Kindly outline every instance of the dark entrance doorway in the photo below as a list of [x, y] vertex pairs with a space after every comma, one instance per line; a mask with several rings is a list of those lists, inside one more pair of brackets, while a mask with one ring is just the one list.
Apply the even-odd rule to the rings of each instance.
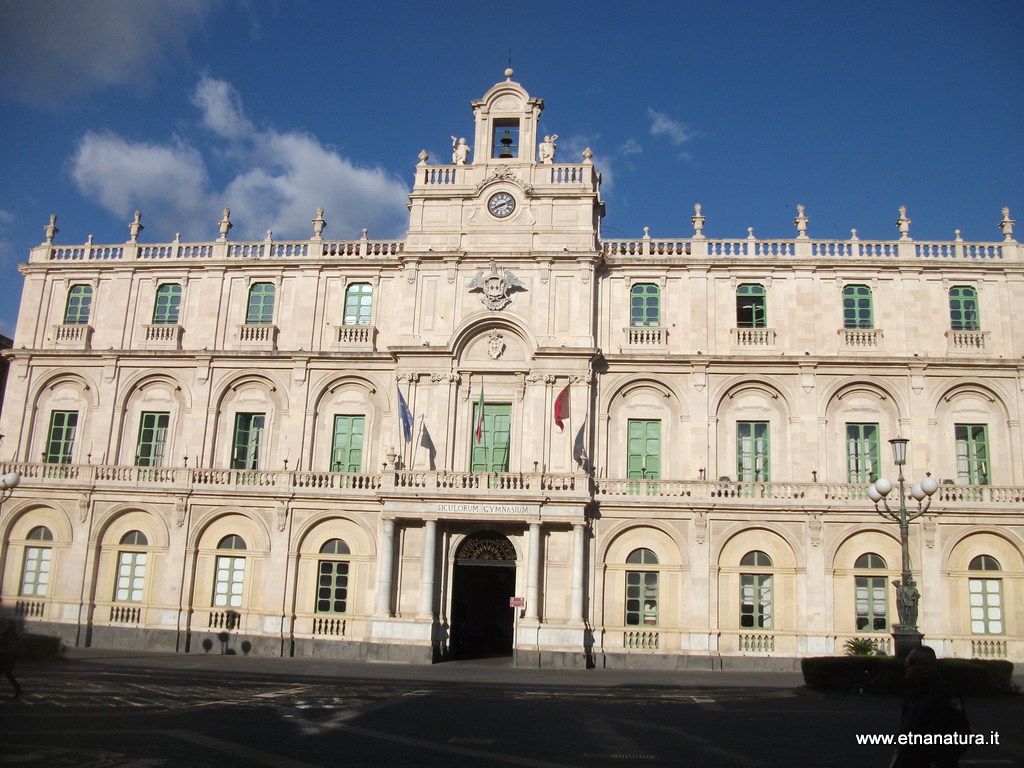
[[513, 610], [509, 605], [509, 599], [514, 595], [515, 581], [515, 551], [506, 537], [494, 532], [483, 532], [469, 537], [461, 544], [457, 553], [453, 578], [451, 651], [454, 658], [477, 658], [491, 656], [511, 655], [513, 646]]

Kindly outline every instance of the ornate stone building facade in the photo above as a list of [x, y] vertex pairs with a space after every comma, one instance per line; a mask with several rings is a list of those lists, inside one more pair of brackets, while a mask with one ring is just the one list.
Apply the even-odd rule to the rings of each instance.
[[34, 627], [82, 645], [423, 661], [475, 654], [514, 653], [522, 664], [708, 666], [755, 663], [838, 652], [849, 638], [870, 637], [888, 649], [901, 556], [898, 527], [877, 515], [864, 491], [879, 475], [896, 476], [886, 440], [911, 438], [907, 476], [941, 481], [930, 510], [911, 526], [911, 563], [922, 592], [920, 628], [944, 655], [1024, 658], [1024, 333], [1015, 315], [1024, 305], [1024, 254], [1005, 211], [998, 243], [916, 242], [902, 208], [894, 241], [813, 240], [801, 207], [793, 240], [707, 239], [698, 205], [689, 232], [673, 239], [608, 240], [601, 236], [600, 176], [586, 151], [578, 163], [557, 158], [557, 137], [536, 135], [542, 104], [507, 75], [473, 105], [473, 141], [454, 139], [451, 165], [419, 157], [404, 240], [328, 241], [324, 211], [317, 212], [309, 241], [233, 242], [226, 210], [215, 242], [144, 245], [138, 215], [125, 245], [58, 246], [54, 221], [29, 257], [0, 433], [0, 472], [23, 476], [0, 514], [0, 601]]

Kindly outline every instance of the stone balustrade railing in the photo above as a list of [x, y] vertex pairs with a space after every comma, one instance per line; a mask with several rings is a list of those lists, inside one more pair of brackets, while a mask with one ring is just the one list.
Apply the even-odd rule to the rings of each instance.
[[[382, 493], [433, 493], [444, 496], [529, 496], [533, 495], [575, 497], [592, 494], [596, 500], [620, 503], [683, 499], [725, 505], [792, 503], [800, 507], [809, 503], [871, 510], [866, 484], [815, 482], [807, 483], [708, 481], [653, 479], [594, 479], [588, 475], [523, 472], [493, 473], [403, 470], [374, 473], [353, 473], [283, 470], [252, 470], [174, 467], [148, 467], [94, 464], [59, 464], [0, 462], [0, 475], [16, 471], [23, 477], [16, 496], [34, 487], [116, 487], [174, 493], [226, 490], [256, 490], [273, 495], [278, 493], [319, 495], [338, 493], [373, 496]], [[960, 507], [1012, 507], [1024, 504], [1024, 487], [942, 484], [932, 500], [935, 511], [954, 511]]]

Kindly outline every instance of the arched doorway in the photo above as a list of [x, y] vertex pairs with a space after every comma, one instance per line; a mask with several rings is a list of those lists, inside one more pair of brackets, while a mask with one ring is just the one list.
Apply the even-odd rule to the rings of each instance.
[[513, 611], [508, 600], [514, 595], [516, 555], [511, 542], [502, 534], [492, 531], [484, 531], [469, 536], [460, 545], [456, 553], [452, 594], [452, 626], [451, 651], [454, 658], [476, 658], [488, 656], [510, 655], [513, 647]]

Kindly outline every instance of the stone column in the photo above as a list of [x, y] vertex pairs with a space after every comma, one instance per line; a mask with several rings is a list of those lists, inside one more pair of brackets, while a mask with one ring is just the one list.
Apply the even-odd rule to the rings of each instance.
[[430, 617], [434, 616], [434, 595], [435, 581], [437, 522], [429, 519], [425, 524], [423, 548], [421, 563], [421, 577], [420, 612], [421, 616]]
[[584, 621], [584, 578], [585, 544], [585, 525], [581, 523], [573, 524], [573, 564], [570, 611], [570, 621], [575, 622]]
[[391, 616], [391, 600], [394, 551], [394, 536], [395, 524], [394, 520], [383, 520], [383, 536], [379, 550], [378, 565], [378, 582], [376, 606], [376, 616]]
[[539, 604], [540, 594], [541, 534], [540, 523], [533, 522], [529, 524], [528, 557], [526, 578], [526, 600], [525, 619], [539, 620]]

